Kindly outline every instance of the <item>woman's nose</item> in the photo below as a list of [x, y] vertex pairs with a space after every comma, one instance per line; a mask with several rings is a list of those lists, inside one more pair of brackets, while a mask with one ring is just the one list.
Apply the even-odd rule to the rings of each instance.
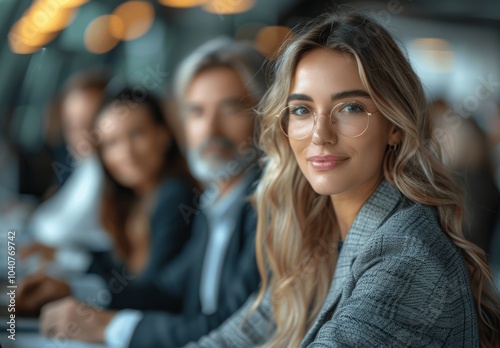
[[320, 114], [321, 115], [316, 115], [315, 126], [313, 130], [312, 139], [313, 143], [318, 145], [326, 143], [336, 144], [338, 135], [331, 121], [330, 117]]

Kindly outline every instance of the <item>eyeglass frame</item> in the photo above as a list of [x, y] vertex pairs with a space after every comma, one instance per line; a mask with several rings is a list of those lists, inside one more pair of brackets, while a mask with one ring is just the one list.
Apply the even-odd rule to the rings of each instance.
[[[332, 111], [340, 105], [344, 104], [355, 103], [361, 104], [365, 106], [364, 104], [358, 101], [352, 100], [354, 101], [349, 101], [341, 102], [332, 107], [329, 116], [324, 115], [320, 114], [313, 114], [314, 123], [312, 128], [310, 132], [306, 136], [299, 138], [290, 137], [287, 133], [283, 130], [281, 122], [281, 116], [284, 111], [291, 106], [295, 105], [289, 105], [283, 108], [280, 113], [275, 115], [279, 122], [280, 129], [285, 136], [290, 139], [297, 140], [301, 140], [305, 139], [311, 135], [314, 131], [316, 127], [317, 120], [317, 116], [324, 116], [330, 118], [330, 123], [337, 133], [343, 136], [351, 138], [356, 138], [362, 136], [367, 130], [369, 126], [370, 122], [370, 116], [381, 111], [377, 110], [372, 112], [365, 111], [368, 117], [368, 121], [365, 129], [359, 134], [355, 136], [350, 136], [344, 135], [338, 131], [336, 127], [334, 122], [332, 122]], [[312, 112], [311, 108], [306, 105], [301, 104], [300, 104], [294, 106], [304, 106]]]

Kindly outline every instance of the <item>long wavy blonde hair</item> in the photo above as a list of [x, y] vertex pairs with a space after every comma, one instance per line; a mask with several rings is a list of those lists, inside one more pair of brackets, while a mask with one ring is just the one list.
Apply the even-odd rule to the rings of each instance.
[[269, 288], [276, 324], [276, 332], [267, 347], [297, 347], [320, 311], [331, 283], [336, 259], [334, 235], [335, 216], [330, 197], [317, 194], [301, 172], [291, 150], [288, 140], [281, 132], [276, 115], [285, 105], [297, 64], [305, 53], [316, 48], [326, 48], [350, 54], [356, 59], [360, 76], [364, 85], [380, 112], [401, 129], [402, 139], [397, 152], [387, 151], [382, 166], [385, 178], [412, 201], [437, 207], [441, 227], [449, 238], [460, 250], [468, 268], [479, 327], [480, 340], [483, 347], [490, 347], [498, 343], [498, 329], [500, 325], [500, 314], [492, 276], [483, 251], [463, 237], [461, 192], [442, 162], [438, 141], [431, 139], [427, 102], [421, 83], [408, 61], [392, 37], [381, 25], [361, 14], [328, 14], [310, 23], [285, 43], [272, 67], [274, 81], [261, 103], [259, 144], [266, 154], [264, 174], [255, 194], [258, 216], [256, 255], [262, 280], [262, 286], [253, 308], [257, 307]]

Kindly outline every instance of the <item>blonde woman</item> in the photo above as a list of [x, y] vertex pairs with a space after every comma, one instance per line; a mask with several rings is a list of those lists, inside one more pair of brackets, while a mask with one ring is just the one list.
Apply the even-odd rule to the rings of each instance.
[[352, 15], [328, 15], [307, 26], [285, 46], [274, 70], [275, 81], [263, 101], [260, 143], [267, 156], [264, 175], [256, 193], [258, 213], [257, 256], [263, 281], [260, 293], [219, 329], [193, 346], [200, 347], [476, 347], [494, 347], [498, 345], [499, 309], [489, 270], [481, 250], [464, 239], [461, 230], [462, 208], [459, 190], [437, 156], [439, 144], [429, 138], [427, 106], [421, 83], [398, 46], [385, 29], [369, 18]]

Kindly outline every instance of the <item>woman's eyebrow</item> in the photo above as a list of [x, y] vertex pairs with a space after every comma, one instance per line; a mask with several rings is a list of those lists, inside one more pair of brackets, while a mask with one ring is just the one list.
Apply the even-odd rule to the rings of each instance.
[[303, 94], [292, 94], [287, 98], [287, 102], [294, 101], [294, 100], [305, 101], [313, 102], [313, 100], [310, 96]]
[[341, 99], [356, 97], [366, 97], [370, 98], [370, 96], [366, 91], [360, 90], [349, 90], [347, 91], [343, 91], [332, 95], [331, 97], [332, 101], [335, 101]]
[[[334, 101], [341, 99], [356, 97], [363, 97], [370, 98], [370, 96], [367, 91], [359, 90], [347, 90], [349, 91], [344, 91], [336, 93], [331, 96], [331, 100]], [[295, 94], [291, 94], [287, 99], [287, 102], [298, 100], [299, 101], [307, 101], [311, 102], [315, 101], [309, 96], [305, 94], [293, 93]]]

